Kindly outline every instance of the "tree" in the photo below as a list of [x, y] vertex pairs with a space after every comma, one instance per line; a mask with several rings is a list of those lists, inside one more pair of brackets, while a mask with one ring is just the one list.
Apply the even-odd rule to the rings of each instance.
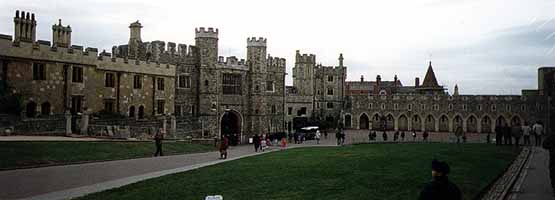
[[7, 82], [4, 80], [0, 80], [0, 106], [0, 113], [2, 113], [18, 115], [21, 113], [22, 109], [22, 98], [20, 94], [14, 93], [12, 92], [13, 88], [9, 86]]

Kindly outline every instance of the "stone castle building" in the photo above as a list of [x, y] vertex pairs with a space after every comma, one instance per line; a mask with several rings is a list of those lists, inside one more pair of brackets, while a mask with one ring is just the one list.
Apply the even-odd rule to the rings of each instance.
[[[212, 137], [222, 135], [232, 135], [243, 142], [256, 133], [291, 132], [300, 125], [295, 119], [312, 119], [336, 126], [355, 129], [416, 130], [442, 132], [452, 131], [459, 126], [468, 132], [484, 133], [493, 131], [494, 126], [499, 123], [514, 124], [539, 121], [551, 122], [551, 103], [549, 99], [554, 90], [554, 68], [540, 68], [538, 75], [538, 90], [523, 90], [521, 95], [460, 95], [455, 85], [455, 94], [448, 94], [438, 82], [430, 63], [422, 83], [416, 77], [414, 86], [403, 85], [396, 75], [392, 81], [383, 81], [378, 74], [375, 81], [346, 81], [347, 68], [341, 53], [336, 66], [325, 66], [317, 64], [315, 55], [296, 52], [293, 70], [293, 86], [285, 86], [286, 59], [270, 56], [267, 51], [267, 38], [247, 38], [247, 56], [244, 60], [233, 56], [225, 58], [219, 55], [218, 46], [219, 30], [214, 28], [195, 28], [195, 45], [179, 44], [157, 40], [148, 42], [142, 41], [141, 34], [142, 25], [138, 21], [130, 24], [130, 36], [127, 44], [113, 46], [111, 53], [100, 52], [95, 48], [73, 45], [71, 41], [72, 27], [62, 25], [61, 20], [52, 26], [52, 41], [36, 40], [36, 15], [17, 11], [14, 18], [14, 36], [0, 35], [0, 79], [13, 87], [13, 92], [22, 96], [23, 110], [21, 114], [24, 121], [71, 113], [77, 119], [82, 114], [115, 114], [139, 123], [152, 119], [172, 117], [170, 125], [172, 133], [197, 137]], [[200, 127], [194, 128], [183, 125], [188, 121], [200, 122]]]

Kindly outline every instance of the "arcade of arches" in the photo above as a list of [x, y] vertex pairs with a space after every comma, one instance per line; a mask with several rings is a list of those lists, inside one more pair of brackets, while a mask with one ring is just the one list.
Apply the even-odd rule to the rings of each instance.
[[[402, 114], [395, 116], [391, 113], [384, 115], [375, 112], [370, 118], [366, 113], [361, 113], [358, 118], [353, 116], [352, 114], [345, 114], [344, 117], [346, 128], [351, 128], [381, 130], [390, 130], [411, 131], [409, 130], [436, 132], [453, 132], [457, 127], [461, 127], [465, 132], [472, 133], [492, 133], [497, 124], [510, 125], [521, 125], [526, 120], [517, 115], [507, 117], [504, 115], [499, 115], [494, 118], [488, 115], [476, 116], [472, 114], [464, 117], [458, 114], [450, 117], [446, 114], [435, 116], [430, 114], [421, 116], [417, 114], [412, 115]], [[507, 118], [511, 120], [506, 120]]]

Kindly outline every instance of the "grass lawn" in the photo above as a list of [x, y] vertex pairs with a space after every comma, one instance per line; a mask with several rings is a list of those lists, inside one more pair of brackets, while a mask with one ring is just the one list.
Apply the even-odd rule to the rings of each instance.
[[[2, 162], [0, 162], [0, 169], [7, 169], [17, 167], [36, 166], [58, 164], [66, 164], [87, 161], [115, 160], [154, 156], [155, 146], [154, 142], [112, 142], [108, 141], [94, 142], [77, 142], [69, 141], [57, 142], [47, 141], [15, 142], [0, 142], [0, 158], [2, 158]], [[183, 142], [164, 142], [163, 147], [163, 151], [165, 155], [176, 154], [181, 154], [213, 151], [217, 149], [213, 146], [194, 144], [187, 144]]]
[[241, 200], [258, 199], [397, 199], [417, 199], [421, 189], [431, 178], [431, 159], [436, 158], [447, 161], [451, 167], [450, 179], [456, 183], [462, 191], [464, 199], [474, 199], [482, 190], [508, 167], [519, 151], [515, 148], [481, 144], [467, 144], [461, 145], [445, 144], [366, 144], [340, 147], [303, 148], [266, 154], [223, 163], [186, 172], [161, 177], [86, 196], [78, 199], [191, 199], [198, 200], [210, 195], [221, 194], [226, 200], [235, 199]]

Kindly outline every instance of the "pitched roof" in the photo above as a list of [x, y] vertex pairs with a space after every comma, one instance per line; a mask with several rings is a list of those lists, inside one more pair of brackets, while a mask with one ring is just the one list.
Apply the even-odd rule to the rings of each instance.
[[421, 86], [422, 87], [429, 88], [433, 88], [440, 87], [435, 76], [435, 74], [432, 68], [431, 61], [430, 61], [425, 77], [423, 82]]

